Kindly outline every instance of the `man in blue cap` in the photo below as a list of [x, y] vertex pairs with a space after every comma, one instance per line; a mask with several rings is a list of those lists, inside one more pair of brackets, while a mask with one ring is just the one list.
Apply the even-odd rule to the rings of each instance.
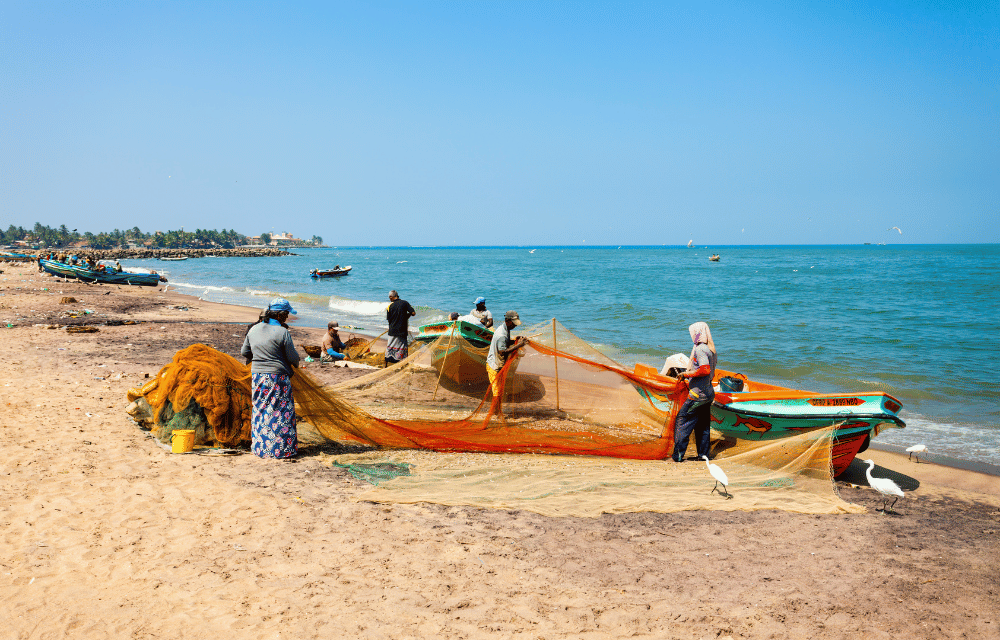
[[486, 297], [480, 296], [475, 301], [475, 307], [469, 314], [477, 319], [481, 324], [487, 328], [492, 328], [493, 324], [493, 318], [491, 312], [486, 307]]

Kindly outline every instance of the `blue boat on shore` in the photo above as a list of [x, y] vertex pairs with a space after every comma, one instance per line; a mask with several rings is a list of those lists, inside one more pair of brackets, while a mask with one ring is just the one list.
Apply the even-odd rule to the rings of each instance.
[[87, 282], [123, 285], [148, 286], [157, 286], [162, 282], [167, 282], [166, 278], [155, 273], [137, 273], [109, 271], [105, 268], [93, 269], [76, 265], [69, 265], [55, 261], [40, 259], [39, 264], [43, 270], [55, 276], [78, 279]]

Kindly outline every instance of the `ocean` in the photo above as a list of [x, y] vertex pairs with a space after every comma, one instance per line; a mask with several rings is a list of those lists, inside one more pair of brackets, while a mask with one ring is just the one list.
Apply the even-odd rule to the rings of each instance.
[[[175, 262], [130, 259], [123, 265], [154, 268], [168, 277], [172, 289], [204, 299], [262, 308], [277, 294], [289, 299], [299, 312], [296, 323], [323, 328], [331, 318], [374, 337], [384, 330], [388, 290], [395, 289], [418, 310], [410, 328], [446, 318], [451, 311], [469, 313], [477, 296], [484, 295], [495, 318], [514, 308], [527, 326], [553, 318], [625, 366], [641, 362], [659, 367], [670, 354], [691, 352], [687, 327], [699, 319], [710, 324], [722, 368], [779, 385], [822, 392], [885, 391], [902, 401], [906, 429], [886, 429], [875, 441], [891, 447], [925, 443], [934, 454], [1000, 466], [1000, 301], [1000, 246], [994, 245], [825, 246], [419, 247], [358, 247], [293, 250], [299, 255], [277, 258], [206, 258]], [[312, 280], [309, 270], [352, 265], [349, 277]], [[707, 260], [713, 252], [721, 255], [719, 263]]]

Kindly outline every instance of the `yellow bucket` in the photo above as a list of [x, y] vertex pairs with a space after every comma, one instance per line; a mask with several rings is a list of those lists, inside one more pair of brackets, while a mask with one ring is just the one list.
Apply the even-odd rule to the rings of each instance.
[[183, 453], [192, 451], [194, 446], [195, 430], [174, 430], [171, 437], [172, 453]]

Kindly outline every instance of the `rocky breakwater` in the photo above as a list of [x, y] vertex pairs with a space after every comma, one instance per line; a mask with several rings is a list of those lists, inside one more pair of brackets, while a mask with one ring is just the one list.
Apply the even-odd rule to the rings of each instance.
[[242, 247], [233, 249], [224, 249], [220, 248], [210, 249], [193, 248], [181, 249], [151, 249], [147, 248], [125, 249], [81, 249], [76, 252], [85, 255], [93, 255], [97, 260], [176, 258], [182, 257], [195, 258], [200, 258], [208, 256], [225, 257], [274, 257], [295, 255], [282, 249], [263, 247]]

